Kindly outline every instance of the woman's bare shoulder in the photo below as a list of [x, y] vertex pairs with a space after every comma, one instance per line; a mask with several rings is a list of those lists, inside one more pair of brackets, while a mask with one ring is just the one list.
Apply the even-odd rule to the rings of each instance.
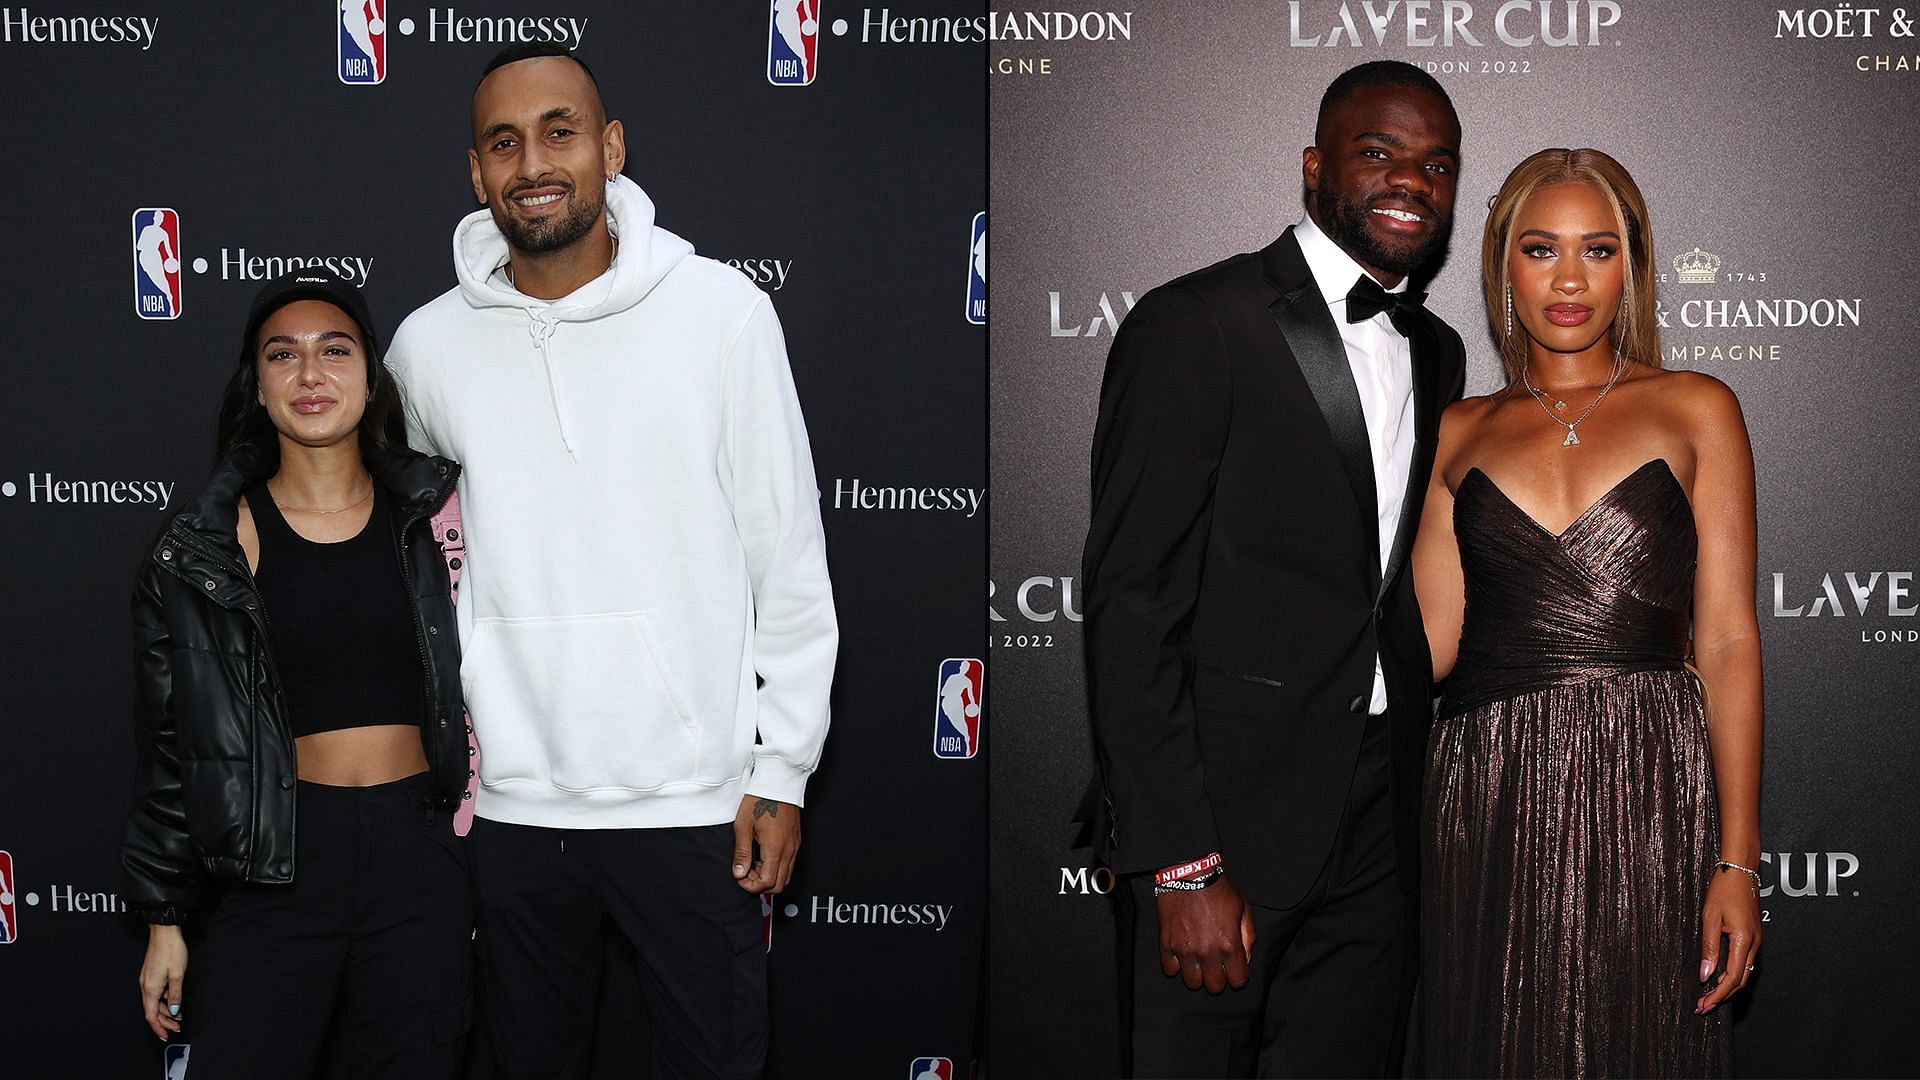
[[1646, 373], [1638, 376], [1659, 392], [1659, 398], [1695, 432], [1720, 429], [1729, 423], [1743, 424], [1738, 398], [1732, 388], [1718, 378], [1703, 372], [1688, 370], [1643, 369]]
[[1465, 455], [1470, 459], [1475, 445], [1488, 420], [1509, 395], [1509, 390], [1505, 388], [1486, 395], [1463, 398], [1445, 408], [1440, 420], [1435, 468], [1436, 475], [1451, 474], [1453, 462]]
[[1442, 415], [1442, 425], [1453, 424], [1475, 424], [1510, 396], [1510, 388], [1504, 387], [1488, 394], [1465, 397], [1447, 406]]
[[244, 494], [239, 497], [237, 505], [236, 538], [247, 559], [249, 572], [258, 571], [259, 547], [257, 528], [248, 502]]
[[1510, 388], [1504, 387], [1489, 394], [1463, 398], [1445, 407], [1440, 422], [1440, 437], [1443, 443], [1471, 437], [1479, 428], [1510, 395]]

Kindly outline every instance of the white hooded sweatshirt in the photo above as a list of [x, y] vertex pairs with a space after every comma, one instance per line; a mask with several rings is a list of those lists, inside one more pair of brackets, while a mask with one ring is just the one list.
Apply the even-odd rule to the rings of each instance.
[[518, 293], [503, 274], [508, 244], [484, 208], [463, 219], [452, 239], [459, 285], [410, 315], [396, 334], [386, 361], [407, 394], [409, 437], [416, 448], [459, 460], [467, 552], [458, 604], [463, 686], [480, 748], [476, 813], [491, 820], [555, 828], [677, 827], [731, 822], [747, 794], [799, 804], [824, 742], [837, 638], [811, 454], [780, 330], [768, 297], [724, 264], [693, 255], [689, 243], [654, 225], [654, 205], [623, 176], [607, 188], [609, 222], [620, 243], [613, 267], [565, 298], [549, 302]]

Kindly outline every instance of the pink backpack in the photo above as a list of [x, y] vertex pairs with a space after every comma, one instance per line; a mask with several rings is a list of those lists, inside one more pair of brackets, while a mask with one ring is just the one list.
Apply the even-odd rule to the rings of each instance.
[[[459, 583], [465, 556], [464, 530], [461, 522], [459, 496], [456, 489], [431, 520], [431, 528], [446, 560], [452, 587], [452, 598], [457, 605]], [[470, 766], [466, 788], [454, 819], [456, 835], [465, 836], [470, 829], [474, 811], [474, 800], [478, 787], [478, 750], [471, 715], [463, 711], [467, 737]]]

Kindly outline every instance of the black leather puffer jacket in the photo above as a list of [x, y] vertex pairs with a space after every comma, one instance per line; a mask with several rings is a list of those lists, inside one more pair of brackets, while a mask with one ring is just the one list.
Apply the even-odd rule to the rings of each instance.
[[[243, 454], [219, 463], [204, 490], [172, 518], [142, 562], [133, 599], [136, 652], [134, 709], [138, 752], [134, 802], [123, 843], [124, 899], [129, 909], [149, 923], [172, 923], [209, 906], [218, 880], [286, 884], [295, 872], [295, 754], [287, 708], [271, 652], [261, 601], [235, 533], [241, 492], [269, 473], [262, 458]], [[429, 684], [421, 731], [435, 802], [450, 810], [459, 804], [467, 784], [468, 742], [460, 695], [458, 642], [446, 563], [429, 524], [454, 488], [460, 470], [454, 462], [413, 454], [371, 471], [395, 498], [395, 543], [413, 606], [423, 665]]]

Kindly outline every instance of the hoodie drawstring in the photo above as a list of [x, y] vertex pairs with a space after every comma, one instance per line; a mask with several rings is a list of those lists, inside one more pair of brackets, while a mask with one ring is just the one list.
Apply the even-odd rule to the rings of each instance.
[[566, 422], [566, 411], [562, 400], [549, 345], [549, 341], [557, 327], [557, 323], [548, 309], [543, 307], [528, 307], [527, 311], [529, 322], [528, 330], [536, 348], [540, 350], [549, 386], [550, 396], [562, 441], [570, 456], [576, 460], [580, 457], [569, 439]]

